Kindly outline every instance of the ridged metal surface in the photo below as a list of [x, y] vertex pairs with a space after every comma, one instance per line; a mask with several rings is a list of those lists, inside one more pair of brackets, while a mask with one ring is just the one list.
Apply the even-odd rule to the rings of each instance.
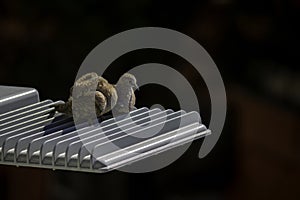
[[92, 172], [104, 172], [133, 163], [146, 158], [168, 150], [199, 138], [207, 136], [211, 132], [201, 122], [198, 112], [191, 112], [155, 109], [141, 108], [131, 112], [129, 116], [113, 118], [103, 121], [97, 125], [90, 126], [87, 122], [75, 127], [73, 120], [59, 113], [54, 113], [53, 105], [59, 103], [46, 100], [4, 113], [0, 115], [0, 164], [5, 164], [19, 166], [27, 166], [45, 168], [70, 170]]

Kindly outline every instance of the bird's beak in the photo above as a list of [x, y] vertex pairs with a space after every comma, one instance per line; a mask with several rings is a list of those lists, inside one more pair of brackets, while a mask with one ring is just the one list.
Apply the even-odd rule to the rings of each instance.
[[139, 90], [139, 88], [137, 84], [135, 83], [133, 87], [134, 90]]

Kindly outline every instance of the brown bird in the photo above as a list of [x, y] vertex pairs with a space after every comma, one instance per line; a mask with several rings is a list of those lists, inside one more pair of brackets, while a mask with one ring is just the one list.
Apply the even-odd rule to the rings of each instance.
[[[90, 120], [92, 111], [96, 110], [96, 116], [99, 117], [108, 112], [116, 105], [118, 98], [116, 88], [105, 79], [93, 72], [84, 75], [78, 79], [70, 90], [70, 97], [66, 103], [62, 104], [56, 106], [56, 110], [71, 116], [73, 115], [74, 119], [82, 121], [83, 120]], [[73, 98], [77, 98], [76, 105], [73, 106]], [[88, 105], [88, 103], [94, 102], [92, 101], [95, 100], [95, 105]]]
[[138, 89], [137, 82], [135, 76], [131, 74], [127, 73], [124, 73], [120, 78], [118, 82], [115, 86], [117, 91], [118, 99], [118, 100], [114, 108], [113, 109], [113, 114], [116, 115], [120, 115], [128, 113], [131, 111], [136, 109], [135, 107], [136, 99], [134, 91], [134, 89]]

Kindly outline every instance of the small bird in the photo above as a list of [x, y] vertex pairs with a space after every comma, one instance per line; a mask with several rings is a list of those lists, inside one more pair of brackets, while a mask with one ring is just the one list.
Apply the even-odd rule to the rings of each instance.
[[114, 115], [120, 115], [129, 113], [131, 111], [136, 109], [135, 107], [136, 99], [134, 91], [136, 89], [138, 89], [137, 81], [134, 75], [133, 75], [129, 73], [126, 73], [121, 76], [119, 80], [115, 86], [117, 92], [118, 98], [117, 102], [115, 106], [112, 111]]
[[[96, 110], [96, 116], [99, 117], [108, 112], [116, 105], [118, 97], [116, 89], [114, 85], [110, 84], [107, 80], [93, 72], [84, 75], [78, 79], [70, 89], [70, 97], [66, 103], [55, 106], [57, 112], [66, 113], [64, 114], [71, 116], [73, 115], [74, 119], [82, 121], [83, 120], [90, 120], [92, 111]], [[95, 107], [92, 105], [89, 106], [88, 103], [95, 101]], [[73, 98], [77, 98], [76, 105], [73, 105], [74, 101]]]

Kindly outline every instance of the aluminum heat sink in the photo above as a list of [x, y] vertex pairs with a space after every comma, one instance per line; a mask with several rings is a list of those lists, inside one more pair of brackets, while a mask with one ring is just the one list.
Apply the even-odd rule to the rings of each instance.
[[[127, 116], [122, 116], [105, 120], [96, 125], [91, 125], [84, 123], [75, 126], [73, 119], [54, 111], [53, 105], [60, 103], [49, 100], [39, 101], [38, 93], [35, 89], [12, 87], [0, 86], [0, 164], [56, 169], [91, 172], [106, 172], [136, 162], [190, 142], [196, 139], [207, 136], [211, 133], [201, 122], [200, 115], [196, 112], [186, 112], [182, 110], [178, 111], [142, 108], [133, 111]], [[152, 135], [149, 137], [137, 137], [141, 135]], [[150, 134], [159, 129], [156, 134]]]

